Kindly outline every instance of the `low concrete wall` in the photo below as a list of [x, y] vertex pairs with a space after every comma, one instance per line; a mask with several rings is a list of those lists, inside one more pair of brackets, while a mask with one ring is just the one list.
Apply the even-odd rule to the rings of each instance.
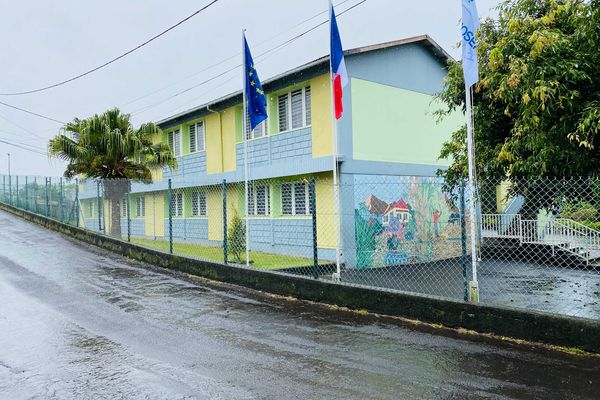
[[228, 282], [271, 293], [343, 306], [353, 309], [363, 309], [377, 313], [414, 319], [456, 328], [463, 328], [480, 332], [582, 349], [591, 352], [600, 353], [600, 321], [552, 315], [546, 313], [487, 306], [432, 298], [410, 294], [380, 291], [373, 289], [337, 284], [308, 278], [269, 271], [254, 270], [187, 258], [150, 249], [75, 227], [35, 214], [0, 203], [1, 209], [47, 228], [128, 257], [162, 267], [181, 271], [214, 280]]

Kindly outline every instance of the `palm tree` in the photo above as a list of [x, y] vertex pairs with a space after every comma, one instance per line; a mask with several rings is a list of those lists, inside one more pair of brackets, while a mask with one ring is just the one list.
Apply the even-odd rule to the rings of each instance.
[[129, 189], [130, 181], [152, 183], [151, 169], [166, 166], [172, 169], [177, 168], [177, 162], [170, 147], [164, 143], [153, 144], [151, 136], [161, 133], [160, 128], [152, 123], [145, 123], [135, 130], [130, 121], [130, 114], [124, 114], [116, 108], [83, 120], [76, 118], [61, 129], [61, 133], [49, 141], [49, 154], [69, 162], [63, 176], [70, 178], [80, 176], [84, 179], [90, 178], [103, 180], [104, 194], [111, 206], [110, 235], [121, 237], [120, 212], [120, 201]]

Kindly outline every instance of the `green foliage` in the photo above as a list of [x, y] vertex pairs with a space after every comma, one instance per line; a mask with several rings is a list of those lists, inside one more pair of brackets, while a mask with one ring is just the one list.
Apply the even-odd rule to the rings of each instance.
[[[355, 228], [357, 257], [357, 268], [370, 268], [373, 264], [373, 256], [377, 246], [376, 239], [376, 235], [382, 228], [380, 223], [371, 224], [360, 216], [359, 210], [355, 210]], [[365, 208], [364, 204], [361, 204], [361, 208]]]
[[234, 212], [231, 222], [228, 228], [228, 253], [236, 263], [241, 263], [245, 262], [246, 242], [245, 224], [236, 212]]
[[[600, 175], [600, 76], [598, 69], [600, 60], [600, 2], [577, 0], [506, 0], [500, 5], [498, 18], [485, 20], [478, 31], [480, 72], [480, 81], [474, 88], [474, 129], [477, 171], [480, 176], [500, 178], [526, 178], [538, 176], [556, 176]], [[467, 176], [466, 133], [464, 127], [452, 135], [450, 141], [444, 144], [439, 157], [452, 159], [450, 169], [440, 172], [452, 188]], [[448, 108], [437, 113], [441, 117], [457, 109], [464, 109], [465, 92], [461, 64], [454, 62], [450, 64], [444, 90], [438, 97]], [[528, 188], [513, 184], [514, 191], [521, 193]]]
[[135, 130], [130, 121], [130, 115], [121, 113], [117, 107], [104, 113], [81, 120], [77, 118], [63, 127], [62, 133], [50, 140], [49, 145], [50, 155], [69, 162], [65, 172], [65, 177], [73, 177], [79, 175], [90, 178], [111, 179], [126, 179], [148, 183], [152, 183], [151, 168], [166, 166], [173, 168], [177, 168], [177, 162], [169, 146], [162, 143], [152, 144], [152, 135], [161, 133], [160, 128], [152, 123], [143, 124]]
[[570, 219], [579, 222], [587, 221], [588, 222], [592, 221], [597, 220], [598, 215], [598, 211], [591, 203], [582, 201], [583, 202], [572, 203], [568, 203], [564, 205], [559, 217]]

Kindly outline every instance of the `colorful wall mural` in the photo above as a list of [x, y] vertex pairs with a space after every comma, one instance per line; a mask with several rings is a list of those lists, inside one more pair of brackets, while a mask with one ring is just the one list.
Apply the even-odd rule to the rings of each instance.
[[461, 242], [460, 213], [458, 208], [442, 190], [442, 183], [438, 178], [377, 176], [356, 175], [354, 179], [355, 211], [356, 263], [358, 268], [380, 267], [432, 261], [455, 257], [461, 255]]

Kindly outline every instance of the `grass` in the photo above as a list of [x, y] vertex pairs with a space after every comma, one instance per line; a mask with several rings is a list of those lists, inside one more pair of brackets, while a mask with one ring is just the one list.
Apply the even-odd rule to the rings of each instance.
[[[252, 266], [259, 269], [273, 270], [296, 267], [311, 266], [313, 262], [312, 258], [307, 258], [277, 254], [268, 253], [257, 251], [252, 251], [250, 255]], [[192, 243], [173, 242], [173, 253], [180, 255], [185, 255], [198, 258], [220, 262], [223, 262], [223, 247], [208, 246]], [[137, 238], [130, 238], [133, 243], [167, 252], [169, 251], [169, 245], [168, 241]], [[320, 264], [325, 262], [320, 260]]]

